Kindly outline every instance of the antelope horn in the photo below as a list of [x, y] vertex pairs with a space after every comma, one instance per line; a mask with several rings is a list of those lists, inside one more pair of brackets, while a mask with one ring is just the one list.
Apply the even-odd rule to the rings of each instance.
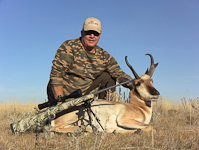
[[149, 71], [148, 68], [145, 74], [149, 75], [151, 77], [152, 76], [154, 71], [158, 64], [159, 63], [154, 64], [154, 60], [152, 55], [150, 54], [146, 54], [144, 55], [149, 55], [151, 59], [151, 65]]
[[140, 79], [139, 75], [137, 74], [133, 68], [129, 63], [127, 59], [127, 56], [125, 56], [125, 61], [128, 67], [130, 68], [134, 75], [136, 79]]

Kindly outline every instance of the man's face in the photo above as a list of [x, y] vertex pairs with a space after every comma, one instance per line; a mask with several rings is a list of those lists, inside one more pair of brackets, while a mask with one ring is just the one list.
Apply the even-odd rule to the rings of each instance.
[[82, 29], [81, 34], [82, 43], [85, 48], [86, 49], [90, 51], [90, 52], [94, 52], [93, 51], [99, 40], [101, 36], [102, 35], [97, 32], [92, 30], [88, 31], [83, 31]]

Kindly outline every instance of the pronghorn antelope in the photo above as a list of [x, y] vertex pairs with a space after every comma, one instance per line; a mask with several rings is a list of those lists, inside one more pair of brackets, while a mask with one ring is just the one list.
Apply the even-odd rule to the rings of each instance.
[[[94, 113], [100, 121], [101, 127], [95, 117], [91, 114], [92, 120], [92, 125], [96, 127], [99, 132], [104, 131], [108, 133], [116, 132], [117, 133], [135, 132], [137, 128], [147, 132], [151, 131], [152, 127], [149, 123], [151, 119], [152, 113], [151, 101], [157, 100], [159, 96], [159, 92], [154, 88], [152, 84], [153, 82], [151, 77], [154, 71], [158, 64], [154, 64], [154, 60], [151, 54], [145, 54], [150, 56], [151, 60], [151, 65], [149, 71], [148, 68], [146, 72], [143, 76], [139, 76], [128, 62], [126, 55], [125, 60], [127, 65], [131, 70], [135, 77], [134, 84], [133, 82], [134, 88], [130, 90], [130, 98], [129, 103], [120, 102], [108, 101], [101, 99], [96, 100], [91, 103], [91, 108]], [[57, 114], [55, 119], [50, 122], [52, 126], [51, 131], [66, 133], [71, 132], [79, 128], [80, 126], [88, 124], [89, 120], [89, 117], [83, 105], [78, 105], [80, 106], [76, 106]], [[86, 129], [88, 132], [92, 132], [91, 126], [87, 126]]]

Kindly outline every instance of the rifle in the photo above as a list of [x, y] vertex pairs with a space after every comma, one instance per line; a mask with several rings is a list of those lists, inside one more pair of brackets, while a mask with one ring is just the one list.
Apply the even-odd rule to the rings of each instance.
[[59, 102], [65, 102], [66, 99], [71, 98], [77, 98], [82, 96], [82, 93], [80, 89], [77, 90], [73, 92], [69, 95], [68, 96], [60, 97], [56, 100], [55, 99], [51, 101], [46, 102], [38, 105], [38, 107], [40, 110], [46, 108], [47, 107], [51, 107], [56, 105], [58, 101]]
[[[24, 132], [31, 127], [31, 126], [36, 124], [41, 125], [44, 120], [48, 118], [48, 116], [50, 116], [77, 105], [78, 104], [85, 101], [89, 101], [89, 100], [94, 98], [95, 95], [102, 92], [120, 85], [122, 85], [133, 81], [134, 80], [129, 80], [122, 83], [106, 88], [90, 94], [77, 98], [74, 99], [69, 101], [64, 102], [55, 106], [50, 107], [39, 114], [31, 117], [29, 117], [25, 119], [20, 120], [14, 123], [10, 124], [11, 129], [13, 134], [17, 133], [21, 133]], [[45, 106], [48, 104], [44, 104]]]

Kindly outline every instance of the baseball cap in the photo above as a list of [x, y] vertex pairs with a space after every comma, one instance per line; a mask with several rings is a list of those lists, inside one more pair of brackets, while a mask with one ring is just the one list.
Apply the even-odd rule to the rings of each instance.
[[100, 20], [97, 20], [99, 19], [92, 17], [90, 17], [86, 19], [83, 25], [83, 30], [86, 31], [93, 30], [99, 33], [101, 33], [101, 24]]

